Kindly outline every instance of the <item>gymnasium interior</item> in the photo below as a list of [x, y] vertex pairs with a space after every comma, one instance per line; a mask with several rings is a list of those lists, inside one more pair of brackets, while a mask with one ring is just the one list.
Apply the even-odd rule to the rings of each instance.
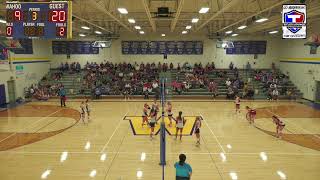
[[320, 54], [320, 0], [67, 0], [63, 1], [33, 0], [9, 1], [1, 0], [0, 13], [0, 180], [35, 180], [39, 179], [60, 180], [134, 180], [139, 179], [154, 180], [318, 180], [320, 176]]

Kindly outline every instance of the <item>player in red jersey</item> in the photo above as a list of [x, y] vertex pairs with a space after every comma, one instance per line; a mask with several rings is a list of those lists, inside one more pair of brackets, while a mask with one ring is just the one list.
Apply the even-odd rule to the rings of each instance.
[[282, 137], [282, 130], [284, 129], [285, 125], [285, 123], [278, 118], [278, 117], [274, 115], [273, 117], [272, 115], [272, 119], [273, 121], [276, 125], [276, 129], [277, 137], [280, 138]]
[[252, 109], [248, 106], [246, 106], [247, 112], [246, 117], [250, 124], [253, 124], [256, 116], [256, 110], [254, 109]]
[[149, 123], [148, 120], [148, 111], [150, 108], [148, 104], [146, 102], [144, 105], [142, 116], [142, 128], [144, 125], [146, 121], [147, 125]]
[[167, 113], [170, 123], [168, 124], [170, 128], [172, 125], [172, 117], [173, 115], [172, 110], [172, 106], [171, 102], [167, 102], [167, 110], [166, 108]]
[[237, 94], [235, 101], [236, 109], [236, 113], [239, 112], [240, 114], [240, 98]]
[[152, 140], [154, 132], [154, 128], [157, 122], [161, 117], [160, 115], [157, 119], [157, 114], [155, 110], [153, 109], [151, 109], [150, 115], [150, 119], [149, 124], [151, 129], [150, 133], [150, 137]]

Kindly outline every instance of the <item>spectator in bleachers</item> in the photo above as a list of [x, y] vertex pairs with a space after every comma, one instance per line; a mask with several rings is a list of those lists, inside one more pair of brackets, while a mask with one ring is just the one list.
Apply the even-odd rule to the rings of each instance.
[[231, 86], [229, 86], [227, 90], [227, 99], [234, 99], [234, 97], [235, 95], [233, 90]]
[[81, 70], [81, 66], [79, 62], [77, 62], [76, 65], [76, 72], [78, 72], [78, 74]]
[[214, 99], [217, 95], [217, 85], [215, 81], [210, 81], [209, 86], [209, 91], [211, 94]]
[[278, 100], [279, 93], [276, 87], [272, 92], [272, 99], [274, 100]]
[[225, 83], [227, 87], [231, 86], [231, 82], [229, 78], [228, 78]]
[[230, 62], [229, 67], [230, 70], [233, 70], [234, 66], [233, 62]]
[[246, 69], [250, 71], [251, 69], [251, 64], [248, 62], [247, 61], [246, 68]]
[[170, 70], [173, 70], [174, 67], [173, 63], [170, 63]]
[[94, 90], [95, 97], [96, 99], [100, 99], [101, 94], [101, 90], [100, 87], [96, 87]]
[[64, 66], [64, 71], [69, 71], [69, 65], [67, 61]]
[[180, 63], [178, 63], [177, 70], [179, 73], [181, 70]]

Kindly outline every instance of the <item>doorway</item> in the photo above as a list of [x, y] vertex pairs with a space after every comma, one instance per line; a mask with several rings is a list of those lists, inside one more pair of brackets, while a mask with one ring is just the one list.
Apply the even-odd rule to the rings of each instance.
[[320, 81], [316, 81], [316, 91], [315, 98], [315, 102], [320, 103]]
[[16, 94], [15, 81], [13, 80], [9, 80], [11, 81], [7, 81], [8, 88], [9, 102], [11, 104], [15, 103], [16, 99]]

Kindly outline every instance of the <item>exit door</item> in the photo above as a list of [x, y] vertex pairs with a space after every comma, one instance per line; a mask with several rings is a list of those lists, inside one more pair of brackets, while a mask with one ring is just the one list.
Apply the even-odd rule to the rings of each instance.
[[16, 99], [16, 94], [15, 81], [13, 80], [9, 80], [11, 81], [7, 81], [8, 89], [9, 101], [10, 105], [11, 103], [15, 103]]
[[320, 81], [316, 81], [316, 91], [315, 98], [315, 102], [320, 102]]

